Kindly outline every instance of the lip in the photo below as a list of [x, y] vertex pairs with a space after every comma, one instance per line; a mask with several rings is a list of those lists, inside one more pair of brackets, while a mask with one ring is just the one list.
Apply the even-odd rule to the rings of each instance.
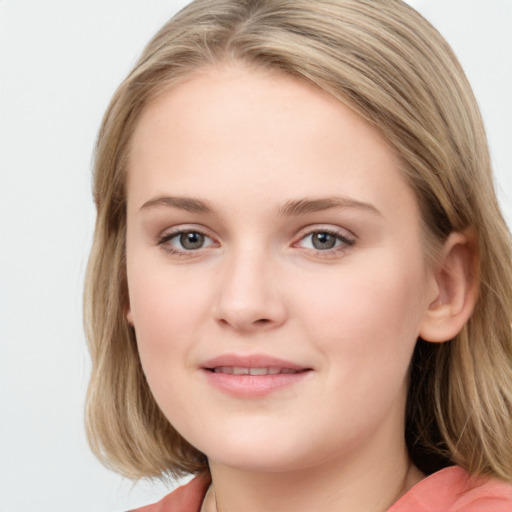
[[[312, 368], [286, 360], [262, 354], [243, 355], [229, 354], [224, 354], [208, 360], [201, 364], [200, 368], [210, 385], [227, 394], [242, 398], [255, 398], [262, 397], [285, 387], [296, 385], [311, 373]], [[235, 373], [225, 373], [226, 368], [260, 369], [265, 368], [272, 369], [272, 373], [268, 373], [261, 375], [242, 375]], [[277, 370], [286, 372], [284, 373], [276, 373]]]

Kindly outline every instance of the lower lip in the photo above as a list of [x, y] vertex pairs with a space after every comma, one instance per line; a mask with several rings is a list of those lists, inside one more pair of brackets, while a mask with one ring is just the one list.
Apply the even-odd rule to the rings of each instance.
[[283, 388], [295, 385], [299, 383], [311, 373], [309, 370], [291, 374], [259, 375], [238, 375], [223, 373], [218, 373], [207, 370], [203, 370], [209, 383], [214, 387], [226, 393], [237, 397], [248, 398], [255, 398], [262, 397]]

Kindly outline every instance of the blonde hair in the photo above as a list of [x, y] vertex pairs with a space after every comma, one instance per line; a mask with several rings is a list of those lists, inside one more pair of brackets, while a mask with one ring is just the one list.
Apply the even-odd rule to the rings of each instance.
[[456, 57], [440, 34], [414, 10], [399, 0], [196, 0], [170, 20], [148, 45], [134, 69], [117, 90], [106, 113], [99, 134], [95, 155], [94, 190], [98, 218], [85, 285], [85, 323], [93, 365], [87, 401], [87, 426], [91, 448], [103, 462], [130, 477], [174, 475], [207, 471], [207, 459], [176, 432], [156, 405], [141, 368], [134, 333], [126, 321], [127, 291], [125, 260], [126, 205], [125, 198], [126, 159], [132, 133], [142, 110], [152, 99], [198, 69], [232, 59], [256, 67], [271, 68], [311, 82], [342, 101], [380, 130], [400, 155], [404, 173], [417, 196], [422, 213], [428, 258], [433, 261], [440, 246], [451, 232], [474, 231], [478, 250], [480, 273], [479, 299], [472, 317], [457, 338], [439, 345], [419, 340], [412, 361], [407, 413], [406, 437], [412, 460], [428, 474], [449, 464], [458, 464], [473, 474], [489, 474], [512, 481], [512, 287], [511, 238], [496, 200], [485, 132], [474, 96]]

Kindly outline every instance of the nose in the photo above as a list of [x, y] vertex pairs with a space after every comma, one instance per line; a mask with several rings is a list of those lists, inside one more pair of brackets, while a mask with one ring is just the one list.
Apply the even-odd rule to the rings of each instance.
[[264, 331], [278, 327], [286, 321], [287, 310], [279, 277], [279, 269], [277, 265], [273, 264], [269, 255], [259, 250], [257, 255], [254, 251], [245, 250], [232, 255], [224, 262], [225, 266], [219, 276], [218, 292], [213, 312], [216, 321], [237, 331], [242, 332]]

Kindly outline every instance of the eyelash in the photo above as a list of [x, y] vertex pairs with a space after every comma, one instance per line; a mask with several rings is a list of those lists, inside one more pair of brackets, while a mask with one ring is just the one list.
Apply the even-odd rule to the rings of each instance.
[[[164, 234], [158, 238], [157, 245], [162, 246], [165, 251], [170, 254], [181, 257], [195, 257], [199, 256], [198, 251], [216, 243], [209, 235], [202, 230], [197, 228], [189, 229], [181, 229], [168, 233]], [[291, 247], [298, 247], [301, 242], [317, 234], [326, 234], [335, 237], [337, 243], [341, 243], [329, 249], [324, 250], [312, 248], [302, 248], [313, 256], [319, 258], [327, 258], [332, 257], [344, 252], [356, 244], [356, 239], [347, 236], [334, 229], [319, 227], [319, 228], [302, 233], [298, 241], [293, 243]], [[187, 234], [194, 234], [202, 236], [213, 242], [205, 247], [203, 246], [196, 249], [177, 249], [169, 244], [172, 240]]]
[[201, 247], [197, 249], [185, 249], [181, 250], [173, 247], [169, 244], [172, 240], [183, 235], [190, 234], [195, 234], [200, 235], [211, 240], [213, 239], [206, 233], [200, 229], [196, 228], [189, 229], [181, 229], [168, 233], [164, 234], [158, 238], [157, 243], [158, 245], [162, 246], [165, 251], [173, 255], [181, 256], [186, 257], [194, 257], [199, 250], [205, 247]]
[[356, 244], [356, 239], [348, 236], [335, 229], [319, 227], [319, 228], [302, 233], [298, 241], [291, 245], [297, 247], [299, 243], [305, 240], [309, 237], [319, 234], [326, 234], [332, 236], [336, 239], [336, 243], [340, 242], [340, 244], [329, 249], [323, 250], [312, 248], [303, 248], [313, 256], [319, 258], [327, 258], [336, 256], [341, 254]]

